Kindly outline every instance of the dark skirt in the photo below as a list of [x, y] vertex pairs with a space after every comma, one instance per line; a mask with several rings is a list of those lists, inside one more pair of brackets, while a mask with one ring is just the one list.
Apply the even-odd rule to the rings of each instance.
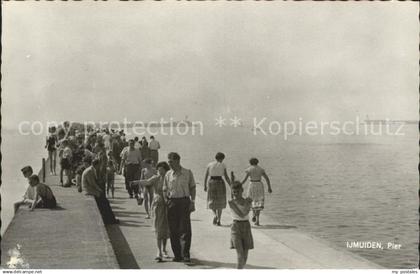
[[253, 239], [251, 231], [251, 227], [249, 221], [236, 221], [234, 220], [232, 225], [231, 228], [231, 249], [241, 249], [246, 250], [253, 249], [254, 247]]
[[227, 203], [226, 194], [226, 188], [225, 183], [221, 177], [216, 179], [215, 178], [211, 178], [208, 185], [207, 202], [207, 204], [208, 208], [213, 210], [222, 209], [226, 208]]
[[67, 158], [62, 158], [60, 162], [61, 169], [66, 170], [66, 169], [70, 169], [71, 168], [71, 164], [69, 159]]

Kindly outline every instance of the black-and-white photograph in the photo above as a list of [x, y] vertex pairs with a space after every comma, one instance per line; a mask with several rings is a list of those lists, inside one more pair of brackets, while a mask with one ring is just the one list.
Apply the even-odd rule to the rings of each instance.
[[41, 271], [71, 269], [182, 269], [191, 270], [256, 269], [339, 270], [393, 269], [417, 272], [419, 261], [419, 7], [416, 1], [172, 1], [10, 1], [2, 0], [1, 126], [1, 270], [6, 271], [22, 269]]

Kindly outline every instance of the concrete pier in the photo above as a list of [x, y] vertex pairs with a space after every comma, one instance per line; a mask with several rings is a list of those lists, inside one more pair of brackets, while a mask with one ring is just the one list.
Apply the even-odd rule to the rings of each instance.
[[[1, 268], [7, 268], [12, 256], [8, 252], [20, 246], [19, 252], [23, 260], [31, 268], [49, 269], [54, 268], [70, 269], [115, 268], [136, 269], [141, 268], [156, 269], [171, 269], [184, 268], [193, 269], [236, 268], [236, 251], [230, 248], [230, 227], [231, 221], [229, 210], [224, 211], [221, 228], [212, 225], [212, 212], [206, 208], [205, 195], [200, 184], [197, 188], [196, 211], [191, 215], [192, 223], [192, 264], [176, 263], [167, 258], [163, 263], [157, 263], [154, 259], [156, 255], [156, 242], [151, 219], [145, 219], [144, 207], [137, 205], [136, 199], [129, 199], [125, 190], [123, 176], [116, 176], [116, 184], [115, 199], [109, 199], [115, 215], [121, 220], [119, 225], [104, 225], [94, 199], [77, 192], [76, 187], [64, 188], [59, 185], [59, 176], [47, 176], [46, 183], [50, 185], [57, 199], [60, 208], [55, 210], [37, 209], [31, 212], [26, 208], [19, 209], [5, 233], [1, 243], [2, 253]], [[339, 249], [322, 240], [301, 231], [292, 225], [278, 223], [264, 216], [262, 227], [252, 227], [255, 249], [250, 251], [247, 268], [257, 269], [330, 268], [380, 268], [382, 267], [345, 250]], [[168, 239], [168, 252], [172, 256], [170, 244]]]
[[50, 186], [57, 200], [59, 208], [53, 210], [47, 209], [36, 209], [30, 212], [27, 206], [21, 207], [12, 220], [4, 234], [1, 243], [1, 268], [8, 268], [7, 263], [16, 260], [16, 255], [9, 254], [18, 248], [22, 260], [29, 268], [42, 269], [98, 269], [119, 268], [115, 254], [100, 214], [94, 199], [77, 192], [76, 188], [64, 188], [60, 186], [59, 176], [47, 176], [45, 183]]
[[[205, 194], [201, 185], [197, 185], [196, 211], [192, 213], [192, 243], [191, 252], [192, 264], [173, 263], [169, 259], [162, 263], [157, 263], [154, 259], [157, 252], [151, 219], [145, 219], [146, 214], [143, 206], [138, 206], [135, 199], [129, 199], [124, 187], [124, 181], [122, 176], [117, 176], [115, 181], [116, 189], [115, 199], [109, 199], [116, 215], [120, 220], [120, 228], [140, 268], [207, 268], [236, 268], [236, 251], [230, 248], [230, 228], [231, 220], [229, 210], [224, 211], [221, 227], [212, 225], [213, 216], [211, 210], [206, 209]], [[257, 269], [314, 268], [318, 269], [327, 268], [348, 268], [355, 269], [380, 268], [382, 267], [347, 251], [336, 248], [323, 240], [300, 231], [295, 226], [281, 224], [265, 216], [263, 216], [264, 224], [259, 227], [252, 227], [255, 249], [250, 251], [247, 268]], [[168, 250], [171, 255], [170, 245], [168, 240]]]

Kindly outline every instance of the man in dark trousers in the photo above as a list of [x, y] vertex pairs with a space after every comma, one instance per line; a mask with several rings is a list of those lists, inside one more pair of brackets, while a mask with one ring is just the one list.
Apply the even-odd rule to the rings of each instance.
[[175, 152], [168, 153], [168, 162], [171, 169], [165, 175], [163, 188], [164, 198], [168, 206], [168, 221], [169, 225], [171, 246], [174, 254], [174, 261], [178, 262], [182, 261], [187, 262], [191, 262], [190, 257], [191, 235], [192, 237], [191, 227], [190, 213], [195, 210], [196, 185], [191, 170], [183, 168], [180, 164], [180, 158], [179, 154]]
[[140, 150], [135, 148], [135, 144], [134, 140], [129, 140], [129, 146], [124, 149], [122, 153], [121, 168], [125, 166], [125, 181], [126, 189], [128, 192], [130, 198], [133, 198], [133, 193], [135, 194], [135, 198], [139, 198], [139, 187], [137, 186], [132, 187], [131, 184], [132, 181], [140, 180], [141, 170], [141, 165], [142, 159]]

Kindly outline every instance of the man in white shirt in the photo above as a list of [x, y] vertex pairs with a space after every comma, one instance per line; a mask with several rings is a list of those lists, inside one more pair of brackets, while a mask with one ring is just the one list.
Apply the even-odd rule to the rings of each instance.
[[165, 175], [163, 186], [163, 194], [164, 198], [167, 203], [168, 220], [168, 224], [170, 232], [170, 237], [171, 245], [174, 255], [173, 261], [178, 262], [183, 261], [189, 264], [190, 260], [190, 250], [192, 233], [191, 226], [190, 213], [195, 210], [196, 184], [191, 170], [183, 168], [180, 164], [180, 157], [178, 153], [172, 152], [168, 154], [168, 163], [171, 168]]
[[133, 198], [133, 194], [134, 192], [135, 198], [139, 198], [139, 187], [137, 186], [132, 187], [131, 184], [132, 181], [140, 180], [141, 165], [142, 159], [140, 151], [134, 147], [135, 143], [134, 140], [129, 140], [129, 147], [122, 152], [121, 168], [124, 167], [125, 169], [125, 175], [124, 173], [126, 189], [128, 193], [130, 198]]
[[136, 149], [140, 149], [141, 147], [141, 143], [139, 142], [139, 138], [136, 136], [134, 139], [134, 148]]
[[103, 141], [104, 141], [105, 148], [107, 152], [111, 150], [111, 137], [108, 131], [107, 131], [103, 137]]
[[156, 166], [159, 160], [159, 155], [158, 151], [160, 148], [160, 143], [156, 140], [155, 140], [154, 136], [151, 136], [150, 139], [149, 147], [150, 151], [150, 156], [153, 162], [153, 166], [154, 164]]

